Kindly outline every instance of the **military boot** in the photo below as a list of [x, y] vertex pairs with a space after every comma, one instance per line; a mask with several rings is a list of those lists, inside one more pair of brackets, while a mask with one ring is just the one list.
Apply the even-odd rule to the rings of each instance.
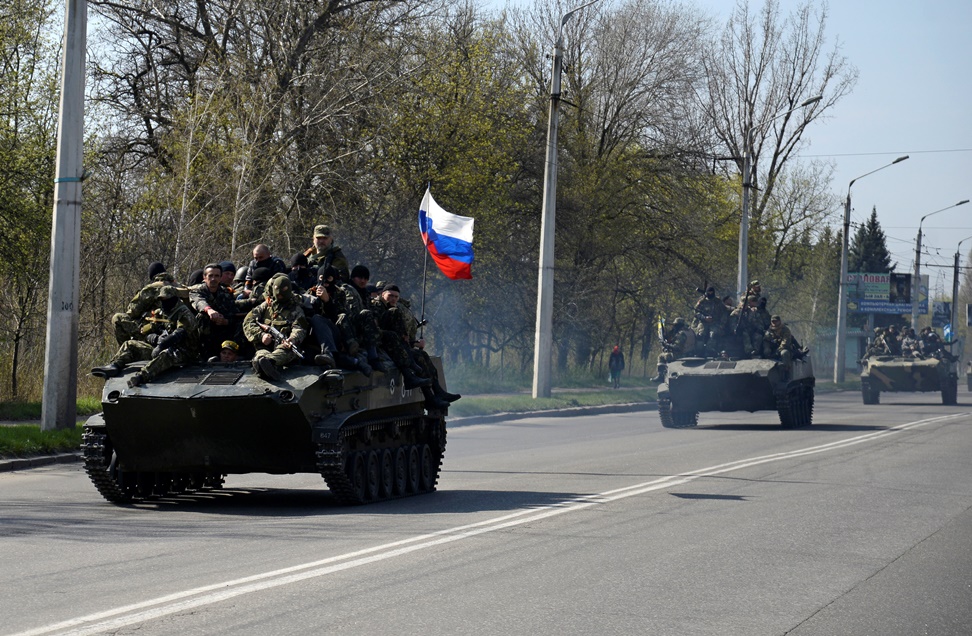
[[423, 386], [421, 389], [425, 398], [425, 405], [428, 410], [447, 410], [451, 403], [437, 396], [432, 388], [428, 386]]
[[421, 378], [408, 368], [402, 370], [403, 384], [405, 389], [409, 390], [417, 388], [431, 387], [432, 380], [428, 378]]
[[456, 401], [461, 398], [460, 394], [446, 392], [437, 381], [433, 379], [432, 389], [436, 397], [449, 403]]
[[321, 352], [315, 356], [314, 361], [315, 365], [324, 367], [327, 369], [335, 368], [336, 363], [334, 358], [326, 345], [321, 345]]
[[135, 388], [142, 385], [146, 383], [146, 379], [143, 373], [140, 371], [134, 374], [127, 382], [129, 388]]
[[252, 363], [253, 368], [260, 377], [266, 380], [277, 381], [281, 379], [281, 375], [273, 361], [265, 357], [255, 358]]
[[649, 382], [659, 384], [664, 382], [666, 377], [667, 371], [667, 365], [657, 365], [657, 375], [649, 380]]
[[124, 367], [117, 363], [110, 363], [102, 367], [96, 367], [91, 369], [91, 374], [97, 377], [106, 378], [116, 377], [116, 376], [120, 375]]

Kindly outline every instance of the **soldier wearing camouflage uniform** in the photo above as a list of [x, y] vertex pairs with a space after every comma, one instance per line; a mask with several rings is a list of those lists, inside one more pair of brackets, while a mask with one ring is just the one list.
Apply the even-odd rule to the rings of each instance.
[[335, 244], [331, 228], [325, 225], [317, 225], [314, 229], [313, 239], [314, 243], [314, 253], [308, 255], [308, 266], [314, 269], [321, 270], [322, 268], [333, 267], [337, 270], [342, 280], [346, 282], [350, 282], [349, 263], [340, 247]]
[[694, 310], [693, 330], [707, 351], [718, 352], [721, 338], [724, 336], [729, 317], [729, 313], [723, 302], [716, 296], [714, 287], [710, 286], [706, 290], [704, 296], [697, 301]]
[[461, 398], [462, 395], [446, 392], [439, 382], [438, 373], [429, 355], [424, 349], [425, 344], [424, 339], [416, 339], [418, 324], [408, 307], [402, 304], [398, 286], [393, 284], [383, 284], [379, 297], [372, 300], [372, 307], [378, 318], [379, 326], [385, 331], [395, 336], [403, 345], [412, 365], [417, 365], [417, 369], [412, 367], [420, 376], [431, 380], [431, 387], [422, 389], [430, 408], [445, 408], [451, 403]]
[[[285, 274], [277, 274], [272, 277], [268, 284], [268, 293], [264, 301], [248, 313], [243, 322], [244, 334], [256, 349], [252, 363], [255, 371], [265, 379], [276, 381], [281, 378], [280, 369], [298, 360], [299, 356], [295, 351], [307, 336], [309, 327], [297, 296], [293, 290], [293, 284]], [[278, 343], [271, 334], [263, 329], [261, 325], [275, 327], [286, 339]]]
[[683, 356], [694, 353], [696, 344], [696, 335], [688, 326], [683, 318], [679, 317], [673, 321], [671, 331], [662, 343], [663, 352], [658, 356], [657, 365], [657, 375], [648, 381], [660, 384], [665, 381], [668, 363]]
[[129, 340], [124, 343], [108, 365], [92, 369], [92, 374], [101, 377], [114, 377], [120, 374], [126, 365], [139, 361], [149, 360], [149, 363], [129, 380], [129, 387], [135, 387], [154, 380], [158, 375], [175, 366], [194, 362], [199, 356], [199, 336], [196, 319], [191, 310], [181, 301], [175, 288], [167, 285], [159, 289], [159, 301], [163, 315], [167, 323], [162, 335], [148, 334], [147, 341]]
[[[148, 277], [151, 282], [136, 293], [128, 305], [126, 311], [114, 314], [111, 319], [115, 337], [119, 345], [129, 340], [140, 340], [144, 341], [146, 336], [153, 331], [151, 325], [144, 322], [142, 318], [159, 307], [158, 298], [160, 289], [166, 285], [174, 285], [174, 280], [171, 274], [167, 273], [163, 264], [158, 261], [150, 265], [148, 271]], [[178, 294], [188, 300], [188, 289], [177, 289]]]
[[748, 357], [759, 356], [762, 351], [762, 337], [769, 325], [768, 319], [765, 324], [757, 308], [758, 296], [748, 295], [744, 302], [731, 313], [729, 321], [732, 332], [740, 342], [743, 355]]

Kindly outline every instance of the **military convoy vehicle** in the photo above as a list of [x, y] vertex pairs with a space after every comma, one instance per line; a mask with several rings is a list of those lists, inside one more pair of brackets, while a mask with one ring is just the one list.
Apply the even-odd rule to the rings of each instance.
[[868, 405], [880, 404], [880, 392], [941, 392], [942, 403], [946, 405], [957, 404], [958, 376], [955, 363], [948, 360], [931, 357], [922, 359], [908, 356], [872, 355], [862, 360], [861, 388], [863, 403]]
[[[282, 370], [282, 380], [273, 383], [258, 377], [248, 362], [196, 364], [168, 372], [150, 383], [130, 389], [126, 380], [145, 363], [131, 364], [123, 376], [107, 379], [102, 395], [103, 412], [89, 418], [84, 426], [82, 447], [84, 468], [99, 492], [111, 503], [125, 503], [157, 497], [169, 497], [220, 488], [227, 474], [260, 473], [280, 474], [319, 473], [340, 504], [361, 504], [435, 491], [446, 442], [445, 411], [426, 410], [421, 391], [404, 390], [400, 374], [375, 372], [371, 376], [299, 365]], [[446, 385], [439, 358], [434, 357], [441, 385]]]
[[717, 412], [776, 410], [779, 414], [781, 425], [786, 428], [812, 425], [815, 380], [810, 357], [792, 360], [789, 370], [780, 360], [690, 357], [669, 361], [666, 380], [658, 389], [658, 411], [663, 426], [667, 428], [683, 428], [696, 426], [700, 412]]

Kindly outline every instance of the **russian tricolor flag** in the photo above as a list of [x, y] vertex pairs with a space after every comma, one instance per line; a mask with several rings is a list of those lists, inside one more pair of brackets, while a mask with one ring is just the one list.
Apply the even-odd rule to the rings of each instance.
[[423, 199], [419, 213], [419, 227], [424, 242], [433, 259], [444, 275], [451, 279], [471, 279], [471, 265], [474, 257], [472, 248], [474, 219], [449, 213], [440, 207], [434, 200], [428, 188]]

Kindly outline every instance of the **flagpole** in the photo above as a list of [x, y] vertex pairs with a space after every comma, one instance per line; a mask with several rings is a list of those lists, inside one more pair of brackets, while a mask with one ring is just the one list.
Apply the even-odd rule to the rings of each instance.
[[[423, 272], [422, 301], [421, 314], [419, 332], [419, 338], [424, 339], [425, 309], [426, 292], [427, 276], [427, 265], [429, 253], [428, 246], [427, 232], [423, 232], [423, 243], [425, 247], [425, 253], [424, 257]], [[430, 195], [430, 181], [427, 185], [427, 191]], [[426, 228], [419, 228], [423, 230]]]

